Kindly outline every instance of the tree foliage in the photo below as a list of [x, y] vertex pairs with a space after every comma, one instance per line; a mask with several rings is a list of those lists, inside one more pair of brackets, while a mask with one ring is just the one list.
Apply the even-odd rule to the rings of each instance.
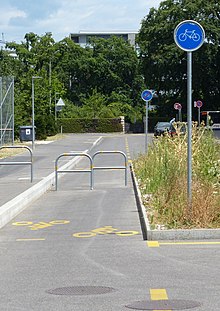
[[140, 56], [142, 67], [142, 71], [147, 85], [151, 88], [158, 90], [160, 95], [159, 101], [161, 113], [173, 114], [173, 104], [177, 101], [182, 103], [185, 110], [186, 108], [186, 91], [187, 53], [178, 48], [174, 42], [174, 30], [177, 25], [184, 20], [194, 20], [200, 23], [205, 30], [206, 38], [202, 47], [197, 51], [193, 53], [193, 100], [202, 100], [205, 104], [205, 110], [220, 110], [220, 93], [219, 89], [220, 81], [220, 31], [220, 2], [217, 0], [167, 0], [161, 2], [158, 9], [152, 8], [142, 23], [138, 38], [138, 43], [140, 47]]
[[[55, 42], [52, 37], [51, 32], [41, 36], [31, 32], [25, 35], [24, 40], [20, 44], [13, 42], [7, 44], [7, 50], [0, 51], [0, 76], [11, 75], [15, 77], [15, 124], [18, 131], [18, 125], [28, 125], [31, 123], [32, 109], [32, 88], [34, 83], [34, 102], [35, 106], [36, 126], [38, 123], [38, 136], [43, 136], [52, 132], [55, 113], [55, 102], [61, 96], [66, 105], [63, 111], [58, 113], [58, 116], [71, 117], [91, 118], [104, 117], [117, 117], [125, 113], [127, 118], [131, 120], [132, 114], [136, 107], [140, 106], [140, 93], [143, 88], [143, 79], [139, 72], [139, 63], [137, 55], [133, 47], [121, 38], [113, 37], [107, 40], [101, 39], [93, 39], [87, 48], [83, 48], [76, 44], [70, 38], [65, 38], [59, 42]], [[16, 57], [10, 57], [12, 51]], [[32, 77], [41, 77], [41, 79], [36, 79]], [[123, 105], [128, 108], [123, 108]]]

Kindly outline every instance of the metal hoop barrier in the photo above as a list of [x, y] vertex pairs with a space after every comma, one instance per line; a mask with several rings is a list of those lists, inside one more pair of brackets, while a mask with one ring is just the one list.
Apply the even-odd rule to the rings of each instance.
[[33, 154], [32, 149], [27, 146], [2, 146], [1, 145], [0, 150], [3, 149], [19, 149], [17, 148], [23, 149], [27, 149], [29, 151], [30, 155], [30, 161], [22, 161], [18, 162], [14, 161], [10, 162], [0, 162], [0, 165], [30, 165], [31, 167], [31, 184], [33, 181]]
[[[81, 173], [90, 173], [90, 188], [92, 191], [93, 187], [93, 164], [91, 156], [86, 153], [64, 153], [60, 155], [59, 155], [55, 162], [55, 189], [57, 192], [58, 186], [58, 173], [74, 173], [72, 172]], [[59, 159], [67, 156], [75, 156], [84, 157], [88, 158], [90, 163], [90, 167], [89, 169], [81, 170], [77, 169], [69, 170], [59, 170], [58, 167], [58, 163]]]
[[[92, 156], [93, 164], [93, 170], [106, 170], [110, 169], [119, 170], [124, 170], [125, 172], [125, 186], [127, 186], [127, 174], [128, 176], [127, 170], [128, 164], [127, 157], [125, 153], [121, 151], [98, 151]], [[123, 156], [124, 160], [124, 166], [111, 166], [107, 167], [101, 166], [94, 166], [94, 160], [97, 155], [99, 155], [100, 154], [119, 154]]]

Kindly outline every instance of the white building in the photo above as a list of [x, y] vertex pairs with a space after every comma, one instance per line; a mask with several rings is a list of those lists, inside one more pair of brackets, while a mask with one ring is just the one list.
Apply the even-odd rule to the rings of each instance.
[[98, 38], [102, 38], [107, 39], [111, 37], [112, 36], [122, 37], [124, 40], [130, 42], [131, 45], [135, 46], [135, 38], [138, 33], [139, 32], [127, 32], [121, 31], [99, 32], [87, 31], [89, 32], [83, 31], [78, 32], [80, 33], [72, 33], [70, 34], [70, 38], [77, 44], [78, 44], [82, 47], [89, 46], [90, 38], [94, 37]]

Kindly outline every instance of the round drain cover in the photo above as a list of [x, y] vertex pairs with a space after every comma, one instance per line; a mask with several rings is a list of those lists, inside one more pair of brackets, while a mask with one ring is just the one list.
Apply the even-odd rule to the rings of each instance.
[[49, 290], [45, 291], [50, 294], [57, 295], [95, 295], [111, 293], [111, 292], [115, 291], [115, 289], [110, 287], [96, 286], [73, 286], [71, 287], [63, 287]]
[[201, 306], [201, 304], [197, 302], [193, 301], [185, 300], [180, 300], [176, 299], [178, 300], [167, 300], [141, 301], [135, 302], [132, 304], [125, 307], [136, 310], [182, 310], [189, 309]]

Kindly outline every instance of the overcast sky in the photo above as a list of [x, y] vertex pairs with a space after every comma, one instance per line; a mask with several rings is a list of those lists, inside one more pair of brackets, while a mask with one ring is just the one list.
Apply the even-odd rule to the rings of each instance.
[[113, 31], [117, 30], [122, 31], [139, 31], [141, 20], [147, 15], [151, 7], [157, 7], [162, 0], [0, 0], [1, 13], [0, 22], [0, 40], [13, 41], [20, 43], [23, 39], [26, 33], [33, 32], [39, 35], [43, 35], [47, 32], [52, 32], [53, 38], [57, 41], [61, 40], [66, 37], [71, 33], [82, 31]]

